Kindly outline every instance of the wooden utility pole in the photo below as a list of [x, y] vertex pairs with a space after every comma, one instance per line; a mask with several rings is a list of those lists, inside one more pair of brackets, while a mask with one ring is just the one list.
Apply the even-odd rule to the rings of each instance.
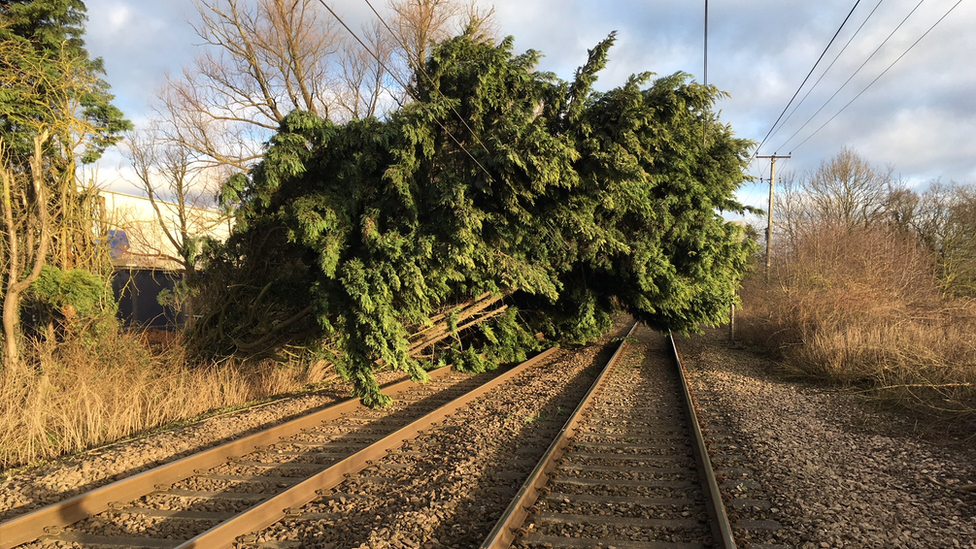
[[729, 326], [728, 335], [730, 344], [735, 342], [735, 305], [733, 302], [730, 306], [729, 321]]
[[773, 233], [773, 216], [774, 198], [775, 176], [775, 164], [777, 159], [782, 158], [786, 159], [791, 158], [791, 154], [787, 155], [778, 155], [774, 153], [773, 155], [758, 156], [755, 158], [765, 159], [769, 158], [771, 162], [770, 173], [769, 197], [768, 210], [768, 220], [766, 234], [766, 253], [765, 278], [768, 283], [771, 267], [771, 244]]

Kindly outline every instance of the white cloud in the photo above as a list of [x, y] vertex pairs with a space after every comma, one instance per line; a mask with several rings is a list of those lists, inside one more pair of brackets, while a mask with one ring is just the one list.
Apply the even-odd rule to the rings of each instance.
[[[971, 57], [976, 48], [976, 34], [969, 28], [976, 19], [976, 3], [966, 2], [958, 7], [874, 86], [813, 138], [795, 151], [794, 159], [782, 165], [802, 172], [850, 145], [875, 164], [893, 163], [896, 171], [909, 178], [976, 180], [976, 142], [971, 129], [976, 125], [976, 69]], [[586, 51], [616, 29], [620, 36], [598, 87], [618, 85], [632, 73], [649, 70], [664, 76], [679, 69], [702, 78], [703, 4], [678, 0], [494, 0], [502, 35], [515, 35], [517, 51], [534, 48], [546, 55], [540, 66], [567, 80], [586, 59]], [[850, 10], [851, 1], [787, 2], [780, 0], [741, 0], [710, 3], [709, 81], [733, 95], [718, 106], [740, 136], [761, 140]], [[132, 118], [144, 111], [165, 70], [176, 72], [193, 58], [198, 40], [186, 20], [197, 15], [190, 0], [88, 0], [89, 18], [87, 42], [93, 55], [105, 57], [109, 80], [118, 96], [118, 103]], [[812, 95], [776, 138], [782, 141], [797, 130], [826, 100], [916, 4], [918, 0], [886, 0]], [[792, 148], [845, 104], [926, 31], [956, 0], [927, 1], [883, 50], [816, 120], [802, 130]], [[333, 2], [336, 9], [355, 30], [373, 17], [363, 2]], [[843, 44], [877, 2], [862, 3], [837, 41]], [[824, 59], [828, 63], [838, 50], [833, 48]], [[385, 10], [385, 2], [373, 3]]]
[[108, 18], [108, 22], [114, 31], [122, 31], [130, 23], [131, 17], [131, 10], [126, 6], [118, 3], [112, 6], [112, 10]]
[[[971, 129], [976, 126], [976, 111], [965, 117], [951, 111], [922, 106], [922, 107], [901, 109], [880, 125], [865, 140], [865, 145], [858, 151], [874, 162], [894, 165], [898, 173], [908, 174], [907, 178], [917, 183], [924, 183], [950, 173], [947, 178], [976, 184], [976, 153], [958, 155], [957, 150], [976, 151], [976, 137]], [[947, 147], [945, 143], [952, 143], [953, 147]]]

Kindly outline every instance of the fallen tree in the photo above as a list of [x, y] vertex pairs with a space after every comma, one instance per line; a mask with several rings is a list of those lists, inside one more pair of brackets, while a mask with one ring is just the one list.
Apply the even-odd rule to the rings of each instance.
[[[494, 45], [468, 33], [438, 45], [413, 80], [412, 101], [384, 120], [366, 119], [339, 125], [308, 112], [296, 111], [286, 116], [258, 166], [227, 181], [224, 199], [236, 208], [237, 227], [227, 244], [210, 248], [195, 290], [211, 311], [191, 326], [191, 340], [199, 351], [218, 354], [284, 348], [323, 353], [354, 383], [356, 393], [368, 404], [385, 404], [372, 373], [378, 362], [423, 379], [425, 359], [437, 360], [428, 348], [437, 342], [446, 355], [476, 370], [487, 366], [479, 361], [514, 359], [532, 345], [537, 330], [558, 341], [584, 342], [606, 331], [612, 314], [621, 309], [654, 326], [685, 330], [721, 321], [734, 296], [751, 247], [739, 227], [720, 218], [719, 210], [742, 210], [732, 193], [743, 180], [749, 142], [735, 137], [710, 108], [722, 93], [681, 73], [651, 81], [651, 73], [635, 75], [622, 86], [600, 94], [592, 88], [615, 36], [597, 44], [572, 83], [534, 69], [541, 54], [531, 51], [515, 56], [511, 38]], [[454, 337], [463, 326], [474, 335], [465, 339]]]

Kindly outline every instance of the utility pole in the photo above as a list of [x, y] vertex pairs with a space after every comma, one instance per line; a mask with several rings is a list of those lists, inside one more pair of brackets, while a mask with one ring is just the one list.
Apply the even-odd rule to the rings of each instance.
[[766, 255], [765, 278], [768, 283], [771, 269], [771, 244], [773, 232], [773, 216], [774, 198], [775, 176], [775, 166], [776, 160], [781, 158], [786, 159], [791, 158], [791, 154], [787, 155], [778, 155], [774, 153], [773, 155], [758, 156], [755, 158], [765, 159], [769, 158], [771, 163], [770, 172], [769, 201], [768, 206], [768, 220], [766, 234]]
[[[703, 84], [707, 89], [708, 83], [708, 7], [709, 1], [705, 0], [704, 13], [704, 33], [703, 56]], [[708, 121], [707, 117], [703, 117], [703, 148], [706, 144], [706, 140], [708, 125]]]
[[704, 42], [703, 49], [704, 53], [703, 68], [703, 81], [706, 88], [708, 84], [707, 72], [708, 64], [708, 9], [709, 1], [705, 0], [704, 13]]

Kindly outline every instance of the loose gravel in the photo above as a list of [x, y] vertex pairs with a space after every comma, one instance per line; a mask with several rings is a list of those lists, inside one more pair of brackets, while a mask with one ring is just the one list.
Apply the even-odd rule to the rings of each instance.
[[640, 326], [622, 353], [619, 364], [594, 396], [588, 416], [583, 421], [571, 447], [556, 468], [547, 486], [553, 492], [540, 498], [536, 505], [541, 511], [527, 520], [524, 529], [529, 533], [514, 546], [519, 548], [564, 547], [566, 543], [632, 547], [651, 542], [685, 543], [703, 547], [711, 546], [712, 535], [698, 468], [693, 453], [693, 434], [683, 413], [680, 381], [667, 352], [667, 340], [659, 333]]
[[[349, 398], [350, 385], [336, 380], [313, 392], [214, 417], [189, 425], [164, 431], [139, 439], [98, 448], [33, 468], [3, 473], [7, 475], [0, 483], [0, 520], [6, 520], [81, 493], [241, 436], [328, 406]], [[402, 374], [383, 372], [377, 377], [382, 384], [403, 378]]]
[[915, 435], [912, 424], [895, 412], [877, 410], [850, 393], [821, 386], [784, 381], [776, 375], [777, 365], [745, 349], [730, 347], [721, 331], [712, 331], [700, 336], [676, 340], [706, 420], [732, 435], [737, 453], [746, 454], [753, 481], [748, 484], [749, 497], [773, 502], [772, 508], [736, 511], [744, 519], [778, 521], [784, 527], [766, 539], [751, 537], [746, 544], [777, 543], [802, 549], [827, 548], [976, 548], [976, 494], [958, 490], [976, 482], [976, 451], [955, 443], [940, 443]]
[[547, 362], [532, 369], [444, 421], [440, 426], [410, 442], [301, 510], [302, 517], [283, 520], [255, 537], [254, 544], [292, 542], [296, 547], [329, 549], [348, 548], [388, 549], [392, 548], [459, 549], [478, 547], [594, 379], [599, 368], [609, 359], [609, 353], [596, 346], [573, 351], [561, 349]]

